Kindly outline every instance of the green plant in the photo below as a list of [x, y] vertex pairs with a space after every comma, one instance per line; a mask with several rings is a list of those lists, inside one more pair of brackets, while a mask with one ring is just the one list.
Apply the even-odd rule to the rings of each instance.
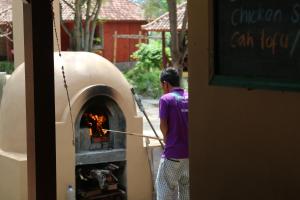
[[158, 98], [161, 94], [162, 92], [160, 86], [160, 82], [159, 78], [160, 74], [160, 70], [158, 69], [154, 69], [150, 72], [145, 72], [137, 70], [132, 70], [125, 74], [125, 76], [128, 80], [131, 85], [135, 88], [136, 92], [140, 95], [154, 98]]
[[0, 61], [0, 71], [3, 72], [7, 72], [5, 73], [10, 74], [14, 71], [14, 67], [13, 63], [12, 63], [8, 61]]
[[100, 37], [95, 37], [93, 41], [94, 41], [94, 45], [101, 45], [102, 41]]
[[[159, 68], [161, 67], [162, 59], [162, 46], [161, 42], [157, 41], [150, 41], [150, 43], [148, 44], [143, 43], [137, 46], [140, 48], [132, 54], [131, 57], [137, 61], [136, 67], [141, 69], [150, 71], [153, 68]], [[168, 47], [167, 51], [167, 55], [168, 53], [170, 56], [170, 51]]]
[[[130, 84], [134, 87], [138, 94], [149, 97], [156, 98], [161, 95], [160, 81], [159, 79], [162, 60], [162, 49], [161, 42], [151, 40], [149, 44], [140, 44], [137, 51], [133, 53], [132, 58], [138, 61], [137, 62], [134, 68], [126, 72], [125, 71], [125, 76], [128, 80]], [[171, 52], [167, 49], [167, 55]]]

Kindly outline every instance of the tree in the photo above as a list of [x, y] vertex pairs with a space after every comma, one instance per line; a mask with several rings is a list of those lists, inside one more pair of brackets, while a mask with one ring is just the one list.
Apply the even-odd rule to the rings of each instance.
[[177, 5], [182, 3], [186, 0], [140, 0], [139, 2], [142, 4], [145, 11], [145, 17], [152, 19], [156, 18], [160, 16], [165, 12], [169, 11], [170, 33], [171, 37], [170, 41], [171, 55], [171, 60], [172, 66], [178, 68], [181, 76], [182, 74], [183, 68], [186, 64], [187, 54], [188, 54], [187, 41], [187, 21], [188, 23], [187, 9], [185, 9], [182, 23], [182, 27], [177, 27]]
[[138, 4], [142, 4], [145, 0], [130, 0], [130, 1]]
[[142, 4], [145, 11], [145, 16], [148, 18], [153, 19], [158, 17], [169, 10], [170, 33], [171, 37], [170, 42], [171, 56], [171, 60], [172, 66], [178, 68], [181, 77], [182, 75], [183, 67], [186, 67], [187, 57], [188, 51], [187, 42], [188, 44], [187, 35], [187, 24], [188, 22], [187, 9], [185, 9], [183, 18], [182, 23], [182, 27], [177, 27], [177, 5], [182, 3], [187, 0], [131, 0]]
[[142, 5], [144, 9], [144, 13], [146, 18], [150, 19], [154, 19], [166, 12], [168, 11], [168, 6], [166, 0], [144, 0], [144, 3], [143, 1]]
[[[94, 36], [96, 27], [98, 22], [99, 22], [98, 18], [100, 11], [101, 6], [104, 0], [62, 0], [60, 4], [61, 12], [62, 14], [62, 3], [72, 9], [74, 13], [74, 26], [72, 30], [69, 30], [65, 25], [63, 21], [61, 23], [62, 27], [69, 37], [69, 41], [71, 49], [78, 51], [82, 50], [87, 51], [91, 51], [93, 47]], [[62, 17], [61, 15], [61, 21]]]
[[[12, 25], [12, 23], [7, 21], [0, 21], [0, 38], [5, 38], [9, 40], [11, 42], [13, 42], [12, 35], [13, 30]], [[11, 9], [11, 7], [10, 7], [6, 9], [1, 11], [0, 14], [0, 18], [2, 18], [1, 16], [7, 15], [7, 11], [8, 13]]]
[[170, 31], [171, 35], [171, 51], [172, 65], [177, 68], [178, 68], [180, 74], [180, 78], [182, 76], [183, 66], [188, 52], [187, 41], [187, 20], [188, 22], [187, 13], [187, 7], [185, 10], [181, 29], [182, 30], [178, 31], [177, 22], [177, 7], [176, 0], [167, 0], [169, 12]]
[[[136, 3], [138, 3], [142, 5], [144, 10], [144, 15], [145, 13], [146, 18], [150, 19], [154, 19], [158, 17], [164, 13], [168, 11], [168, 5], [167, 0], [130, 0]], [[179, 4], [185, 1], [186, 0], [176, 0], [174, 1], [178, 3], [176, 4]]]

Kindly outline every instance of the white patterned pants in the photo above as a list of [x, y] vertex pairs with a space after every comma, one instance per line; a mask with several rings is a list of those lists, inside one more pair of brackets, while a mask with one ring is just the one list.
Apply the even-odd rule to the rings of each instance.
[[177, 189], [178, 191], [178, 198], [180, 200], [189, 200], [189, 159], [174, 159], [170, 160], [166, 158], [161, 158], [158, 170], [158, 172], [156, 180], [156, 186], [157, 200], [174, 200], [177, 199], [177, 198], [174, 199], [174, 193]]

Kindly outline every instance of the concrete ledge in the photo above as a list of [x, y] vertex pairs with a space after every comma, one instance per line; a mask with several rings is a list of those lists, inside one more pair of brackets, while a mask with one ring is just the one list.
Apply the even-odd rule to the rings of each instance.
[[126, 150], [124, 149], [114, 149], [110, 150], [94, 151], [76, 153], [76, 165], [82, 165], [100, 163], [104, 163], [120, 161], [124, 161], [126, 160], [126, 156], [125, 154]]
[[0, 199], [7, 200], [27, 200], [27, 158], [25, 154], [18, 154], [11, 152], [5, 152], [2, 150], [0, 150], [0, 160], [1, 166], [0, 175], [1, 179], [0, 186]]

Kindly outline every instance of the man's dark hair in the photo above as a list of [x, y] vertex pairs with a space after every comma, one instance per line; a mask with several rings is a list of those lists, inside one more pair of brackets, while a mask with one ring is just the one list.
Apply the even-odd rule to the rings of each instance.
[[169, 67], [165, 69], [161, 72], [160, 79], [160, 81], [163, 82], [165, 81], [169, 83], [171, 86], [176, 87], [180, 86], [180, 80], [178, 72], [178, 70], [173, 67]]

